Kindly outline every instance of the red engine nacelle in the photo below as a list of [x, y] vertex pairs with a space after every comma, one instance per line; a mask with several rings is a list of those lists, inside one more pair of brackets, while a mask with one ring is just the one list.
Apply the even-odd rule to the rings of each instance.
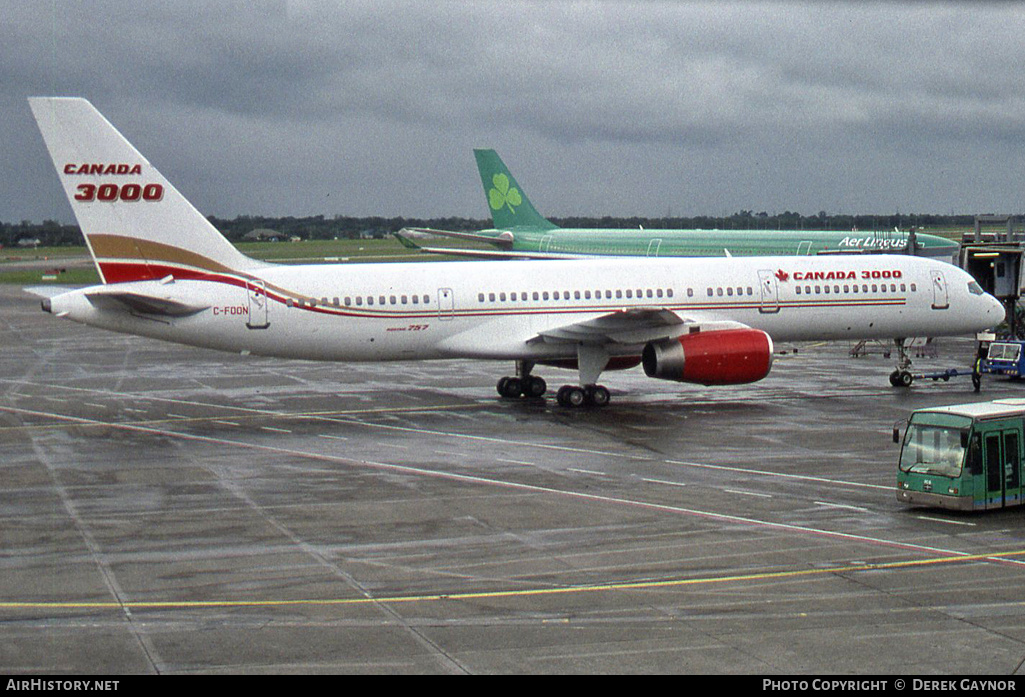
[[772, 364], [773, 344], [771, 337], [763, 331], [752, 329], [727, 329], [691, 333], [678, 338], [649, 343], [644, 349], [642, 356], [643, 367], [647, 376], [669, 380], [714, 385], [742, 384], [758, 381], [768, 375]]

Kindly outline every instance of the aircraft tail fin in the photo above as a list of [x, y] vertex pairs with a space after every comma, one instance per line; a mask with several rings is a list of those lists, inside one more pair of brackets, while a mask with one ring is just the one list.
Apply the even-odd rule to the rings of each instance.
[[539, 214], [531, 203], [502, 160], [494, 149], [475, 149], [474, 152], [495, 229], [525, 229], [548, 230], [558, 227]]
[[199, 278], [244, 272], [267, 266], [242, 254], [153, 167], [87, 100], [79, 98], [30, 98], [29, 103], [103, 283], [161, 279], [170, 275], [176, 278]]

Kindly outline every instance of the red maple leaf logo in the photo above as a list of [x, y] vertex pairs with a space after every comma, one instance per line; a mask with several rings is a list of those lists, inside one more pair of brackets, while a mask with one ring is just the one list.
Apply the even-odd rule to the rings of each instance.
[[774, 274], [779, 281], [784, 282], [789, 279], [789, 274], [781, 269]]

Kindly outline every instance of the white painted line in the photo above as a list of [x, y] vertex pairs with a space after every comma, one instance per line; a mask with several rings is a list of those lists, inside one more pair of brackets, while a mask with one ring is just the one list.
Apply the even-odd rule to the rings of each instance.
[[753, 492], [729, 489], [724, 488], [723, 491], [726, 492], [741, 495], [751, 496], [765, 498], [773, 498], [772, 495]]
[[817, 501], [813, 501], [815, 505], [832, 508], [837, 508], [851, 510], [868, 513], [869, 509], [855, 506]]
[[927, 516], [914, 516], [919, 519], [927, 521], [944, 523], [949, 524], [967, 526], [976, 526], [976, 523], [961, 521], [929, 517]]
[[259, 426], [260, 430], [279, 433], [292, 433], [292, 431], [287, 429], [283, 429], [274, 427], [264, 426]]
[[642, 481], [670, 486], [683, 487], [687, 484], [680, 482], [676, 482], [658, 479], [648, 478], [642, 478]]

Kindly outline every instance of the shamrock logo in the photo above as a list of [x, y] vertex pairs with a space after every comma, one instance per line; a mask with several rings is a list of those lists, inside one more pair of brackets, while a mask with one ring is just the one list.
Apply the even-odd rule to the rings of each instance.
[[493, 177], [493, 187], [489, 190], [488, 194], [490, 206], [494, 210], [500, 210], [503, 206], [508, 207], [511, 213], [515, 214], [515, 210], [512, 206], [519, 206], [522, 202], [522, 198], [519, 190], [515, 187], [510, 187], [510, 182], [508, 176], [504, 174], [495, 174]]

